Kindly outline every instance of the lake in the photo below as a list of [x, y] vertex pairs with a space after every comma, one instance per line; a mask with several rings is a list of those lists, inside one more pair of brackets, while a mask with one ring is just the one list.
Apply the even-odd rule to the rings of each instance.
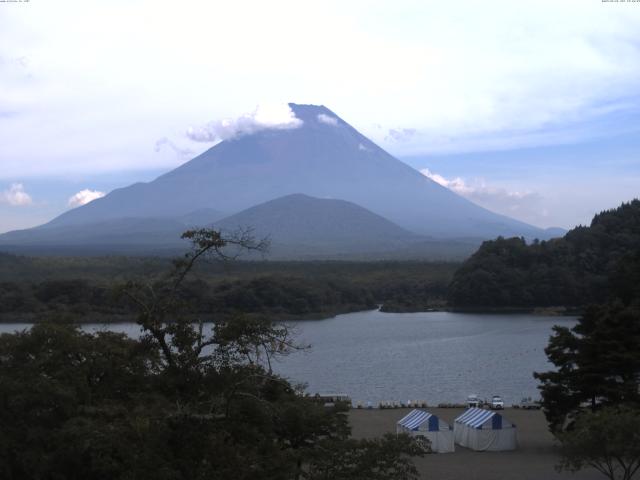
[[[539, 397], [536, 380], [532, 376], [532, 371], [544, 371], [551, 368], [544, 353], [553, 325], [572, 326], [576, 320], [571, 317], [554, 317], [523, 314], [467, 314], [444, 312], [400, 313], [383, 313], [376, 310], [342, 315], [327, 319], [314, 321], [286, 322], [295, 327], [298, 343], [311, 345], [310, 350], [293, 354], [274, 364], [274, 370], [295, 382], [307, 382], [309, 393], [322, 392], [348, 393], [354, 401], [364, 402], [425, 400], [431, 404], [443, 402], [463, 402], [471, 392], [486, 398], [496, 394], [502, 395], [507, 405], [516, 402], [524, 396]], [[82, 327], [90, 331], [106, 328], [136, 336], [140, 333], [136, 324], [97, 325], [89, 324]], [[0, 324], [0, 333], [28, 328], [29, 324]]]

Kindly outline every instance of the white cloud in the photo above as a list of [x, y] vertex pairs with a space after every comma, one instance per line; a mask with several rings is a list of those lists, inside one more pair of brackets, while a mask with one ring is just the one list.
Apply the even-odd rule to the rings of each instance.
[[187, 157], [194, 154], [193, 150], [186, 148], [182, 148], [178, 146], [172, 141], [166, 137], [162, 137], [156, 141], [154, 148], [155, 152], [160, 152], [162, 148], [166, 146], [176, 153], [177, 157]]
[[[147, 147], [160, 137], [174, 135], [192, 124], [195, 138], [208, 140], [238, 131], [228, 126], [198, 127], [213, 119], [230, 117], [252, 108], [256, 102], [305, 102], [327, 105], [368, 136], [397, 155], [463, 151], [561, 143], [636, 125], [636, 121], [612, 122], [604, 128], [566, 129], [577, 123], [640, 108], [640, 7], [630, 2], [616, 4], [581, 0], [518, 2], [499, 0], [457, 3], [407, 0], [376, 2], [328, 0], [309, 10], [301, 1], [252, 2], [250, 17], [245, 2], [211, 2], [193, 0], [185, 6], [151, 0], [131, 2], [104, 2], [69, 0], [70, 9], [60, 9], [56, 2], [31, 2], [29, 8], [4, 9], [0, 21], [0, 58], [8, 59], [1, 64], [0, 110], [14, 116], [2, 119], [0, 146], [4, 179], [45, 174], [131, 170], [175, 166], [181, 162], [176, 156], [157, 155]], [[386, 132], [401, 125], [417, 131], [409, 140], [399, 142]], [[153, 18], [140, 30], [139, 20], [153, 10]], [[210, 18], [218, 19], [215, 30], [210, 28]], [[332, 35], [326, 35], [326, 24], [332, 25]]]
[[488, 184], [485, 179], [479, 178], [468, 181], [460, 177], [448, 178], [424, 168], [420, 170], [422, 174], [439, 184], [472, 201], [492, 211], [510, 216], [514, 216], [524, 221], [537, 225], [546, 225], [549, 211], [541, 205], [542, 197], [537, 192], [516, 190]]
[[[476, 188], [468, 186], [464, 180], [460, 177], [456, 177], [452, 179], [448, 179], [439, 174], [432, 172], [427, 168], [419, 170], [422, 174], [439, 184], [463, 196], [470, 195], [478, 190]], [[480, 188], [486, 188], [483, 183]]]
[[78, 192], [72, 196], [68, 200], [68, 206], [73, 208], [85, 205], [90, 202], [97, 199], [105, 196], [104, 192], [89, 189], [85, 189]]
[[390, 142], [408, 142], [418, 133], [416, 129], [410, 128], [404, 128], [400, 129], [389, 129], [387, 134], [384, 139], [385, 141]]
[[337, 126], [338, 124], [338, 119], [335, 117], [322, 113], [317, 115], [317, 119], [322, 123], [329, 124], [327, 125]]
[[472, 183], [467, 183], [463, 178], [459, 177], [448, 179], [441, 175], [431, 171], [427, 168], [419, 170], [422, 174], [439, 184], [463, 196], [474, 198], [488, 198], [493, 197], [517, 199], [521, 199], [535, 195], [534, 193], [509, 190], [502, 188], [488, 185], [484, 179], [474, 179]]
[[364, 151], [371, 151], [366, 146], [361, 143], [359, 143], [358, 148], [359, 150]]
[[289, 106], [285, 104], [275, 104], [271, 105], [259, 105], [253, 112], [242, 115], [236, 118], [229, 118], [210, 122], [204, 126], [198, 127], [190, 127], [187, 131], [187, 137], [196, 142], [213, 142], [230, 139], [268, 129], [291, 129], [300, 127], [303, 122], [297, 118]]
[[26, 206], [31, 205], [33, 201], [30, 195], [25, 192], [23, 184], [19, 183], [14, 183], [8, 188], [10, 189], [4, 191], [1, 198], [7, 203], [12, 206]]
[[[615, 139], [620, 131], [639, 129], [640, 95], [640, 4], [568, 0], [454, 2], [402, 0], [387, 2], [325, 0], [311, 7], [300, 1], [254, 2], [235, 2], [196, 0], [180, 3], [152, 0], [106, 2], [65, 0], [66, 9], [57, 2], [31, 2], [28, 8], [2, 8], [0, 18], [0, 180], [82, 175], [83, 179], [106, 172], [130, 172], [132, 182], [144, 171], [174, 168], [186, 160], [163, 146], [158, 154], [151, 149], [158, 138], [182, 138], [186, 126], [206, 125], [211, 119], [232, 118], [262, 102], [296, 102], [326, 105], [372, 140], [396, 155], [466, 152], [575, 143], [600, 137]], [[577, 191], [591, 191], [592, 183], [570, 191], [559, 188], [557, 205], [548, 207], [553, 217], [563, 207], [563, 224], [568, 225], [588, 200], [590, 212], [603, 200], [591, 194], [576, 203]], [[613, 174], [607, 187], [617, 201], [637, 193], [637, 172], [632, 185], [628, 176]], [[211, 145], [180, 139], [179, 146], [200, 153]], [[398, 142], [388, 130], [415, 129], [415, 135]], [[525, 183], [519, 191], [531, 188], [545, 194], [545, 201], [555, 195], [541, 183], [530, 187]], [[575, 170], [558, 180], [559, 184], [575, 181], [575, 174], [585, 169], [576, 163]], [[216, 18], [216, 29], [210, 28], [211, 18]], [[149, 19], [141, 29], [139, 18]]]

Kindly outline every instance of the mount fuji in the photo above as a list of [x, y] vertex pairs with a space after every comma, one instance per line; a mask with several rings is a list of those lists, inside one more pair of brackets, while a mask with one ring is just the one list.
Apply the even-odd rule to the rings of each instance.
[[[406, 244], [427, 239], [437, 241], [459, 239], [480, 241], [500, 236], [523, 236], [527, 238], [549, 238], [550, 232], [482, 208], [428, 178], [382, 149], [326, 107], [290, 103], [289, 107], [297, 120], [296, 128], [267, 128], [224, 140], [188, 162], [148, 183], [138, 183], [113, 191], [104, 197], [69, 211], [39, 227], [0, 235], [0, 248], [22, 245], [34, 250], [50, 246], [98, 246], [109, 251], [111, 245], [135, 244], [139, 247], [178, 244], [170, 239], [184, 226], [209, 225], [253, 207], [284, 197], [299, 204], [295, 211], [304, 217], [309, 226], [313, 221], [313, 211], [305, 212], [304, 205], [313, 206], [314, 202], [300, 202], [300, 194], [320, 200], [342, 200], [330, 206], [334, 209], [347, 208], [348, 212], [355, 214], [354, 204], [378, 220], [377, 227], [368, 232], [360, 221], [357, 231], [364, 241], [385, 232], [395, 239], [388, 248], [397, 248], [399, 238]], [[261, 222], [260, 230], [270, 235], [281, 236], [277, 224], [271, 225]], [[340, 222], [349, 225], [347, 214], [340, 216]], [[332, 243], [338, 253], [341, 240], [337, 239]], [[353, 235], [348, 238], [352, 245], [357, 238]], [[392, 225], [398, 231], [389, 233]], [[379, 224], [386, 221], [385, 229]], [[287, 201], [276, 204], [282, 207]]]

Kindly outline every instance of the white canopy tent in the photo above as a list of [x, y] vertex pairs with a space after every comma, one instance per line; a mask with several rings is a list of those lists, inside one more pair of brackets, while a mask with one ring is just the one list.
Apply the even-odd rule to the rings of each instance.
[[415, 437], [423, 437], [429, 440], [431, 444], [431, 450], [436, 453], [446, 453], [454, 451], [454, 438], [452, 428], [445, 422], [441, 420], [436, 416], [426, 411], [414, 409], [407, 415], [398, 421], [396, 429], [397, 433], [406, 433]]
[[516, 426], [503, 418], [502, 416], [494, 411], [486, 410], [478, 408], [470, 408], [454, 420], [454, 432], [455, 442], [462, 446], [478, 451], [498, 451], [515, 450], [517, 447], [517, 435]]

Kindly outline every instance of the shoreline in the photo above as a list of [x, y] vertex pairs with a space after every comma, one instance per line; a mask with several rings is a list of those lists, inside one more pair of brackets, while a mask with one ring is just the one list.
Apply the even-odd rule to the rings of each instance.
[[583, 314], [585, 307], [577, 307], [573, 306], [569, 307], [563, 306], [554, 306], [550, 307], [467, 307], [453, 307], [446, 310], [455, 313], [471, 313], [480, 314], [484, 313], [491, 314], [527, 314], [547, 316], [579, 316]]
[[[547, 307], [525, 308], [508, 307], [482, 308], [458, 308], [440, 307], [415, 309], [396, 309], [386, 310], [383, 303], [375, 308], [334, 310], [322, 312], [314, 312], [300, 315], [286, 314], [239, 313], [239, 315], [254, 316], [261, 316], [269, 319], [274, 322], [315, 321], [320, 321], [347, 314], [377, 311], [386, 314], [430, 313], [445, 312], [462, 314], [525, 315], [536, 315], [553, 317], [578, 316], [582, 315], [584, 309], [577, 307]], [[82, 316], [80, 314], [71, 312], [54, 312], [40, 312], [6, 313], [0, 314], [0, 324], [35, 324], [44, 322], [48, 320], [58, 322], [68, 319], [67, 323], [80, 325], [93, 324], [113, 324], [136, 323], [137, 314], [106, 314], [92, 313], [87, 316], [94, 318], [73, 318]], [[232, 313], [222, 313], [220, 314], [210, 314], [210, 318], [205, 318], [203, 323], [215, 323], [215, 318], [222, 319], [227, 319], [236, 315]], [[194, 322], [198, 320], [198, 314], [193, 314]]]

